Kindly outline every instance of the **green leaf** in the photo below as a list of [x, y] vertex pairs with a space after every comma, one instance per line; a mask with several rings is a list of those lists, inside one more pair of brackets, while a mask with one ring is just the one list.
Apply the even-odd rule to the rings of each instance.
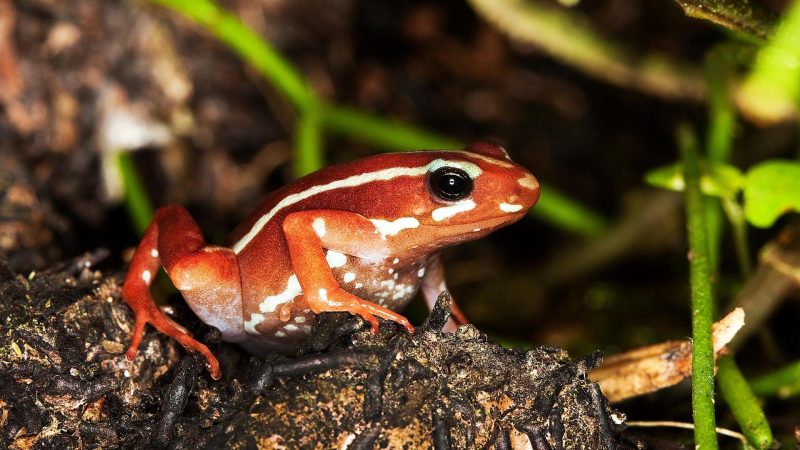
[[787, 212], [800, 210], [800, 162], [784, 160], [771, 160], [752, 167], [747, 173], [744, 188], [745, 216], [753, 226], [765, 228], [772, 226], [779, 217]]
[[[739, 169], [733, 166], [724, 164], [713, 164], [709, 170], [708, 165], [704, 164], [701, 168], [702, 172], [700, 181], [701, 191], [706, 195], [728, 199], [733, 199], [743, 185], [744, 176]], [[645, 181], [652, 186], [678, 191], [683, 191], [685, 187], [683, 175], [683, 166], [679, 163], [650, 170], [645, 176]]]

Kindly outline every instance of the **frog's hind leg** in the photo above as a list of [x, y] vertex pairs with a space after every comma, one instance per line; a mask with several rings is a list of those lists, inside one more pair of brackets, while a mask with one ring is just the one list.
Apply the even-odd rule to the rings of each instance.
[[130, 360], [134, 357], [141, 341], [146, 323], [150, 323], [161, 332], [174, 338], [190, 351], [198, 351], [207, 359], [212, 376], [217, 380], [220, 376], [219, 363], [207, 347], [190, 336], [185, 330], [163, 314], [148, 291], [161, 263], [177, 288], [181, 291], [190, 307], [206, 322], [220, 329], [227, 340], [234, 340], [244, 333], [241, 323], [241, 285], [237, 258], [230, 249], [207, 245], [197, 225], [186, 210], [182, 206], [172, 205], [156, 210], [153, 221], [147, 229], [132, 259], [129, 271], [123, 285], [122, 294], [125, 301], [133, 310], [136, 316], [136, 323], [130, 345], [126, 354]]

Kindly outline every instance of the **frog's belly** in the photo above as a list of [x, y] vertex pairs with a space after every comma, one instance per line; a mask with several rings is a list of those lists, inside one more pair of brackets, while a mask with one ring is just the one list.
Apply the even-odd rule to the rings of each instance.
[[[395, 311], [401, 311], [417, 293], [424, 275], [424, 261], [416, 263], [400, 266], [401, 260], [369, 261], [328, 251], [326, 256], [334, 276], [344, 290], [366, 300]], [[295, 304], [291, 306], [291, 318], [284, 322], [279, 317], [280, 306], [276, 308], [273, 314], [251, 314], [249, 318], [245, 316], [245, 328], [248, 332], [246, 340], [239, 343], [251, 353], [260, 354], [277, 351], [286, 354], [294, 354], [307, 339], [315, 322], [315, 315], [310, 311]], [[298, 294], [291, 301], [299, 299], [302, 292], [299, 287], [295, 290]]]

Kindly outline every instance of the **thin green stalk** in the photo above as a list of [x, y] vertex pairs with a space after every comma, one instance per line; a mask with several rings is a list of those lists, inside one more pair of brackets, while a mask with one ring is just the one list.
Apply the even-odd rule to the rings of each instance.
[[324, 165], [322, 151], [322, 128], [319, 114], [314, 111], [307, 111], [304, 115], [300, 116], [296, 127], [295, 145], [296, 145], [294, 168], [295, 176], [298, 178], [317, 170]]
[[751, 386], [755, 394], [765, 396], [769, 396], [776, 395], [782, 398], [787, 398], [800, 394], [800, 361], [789, 364], [780, 369], [757, 378], [751, 381]]
[[743, 278], [748, 278], [753, 272], [747, 235], [747, 226], [743, 210], [741, 206], [736, 200], [723, 198], [721, 201], [725, 214], [732, 226], [734, 242], [737, 258]]
[[118, 171], [121, 177], [121, 183], [123, 187], [123, 202], [138, 234], [142, 235], [152, 219], [154, 211], [146, 191], [139, 177], [131, 156], [129, 152], [123, 151], [115, 151], [111, 157], [115, 158]]
[[693, 352], [692, 357], [692, 404], [694, 423], [695, 448], [699, 450], [710, 450], [718, 448], [714, 404], [714, 359], [712, 337], [712, 330], [714, 306], [712, 293], [708, 238], [703, 203], [703, 198], [700, 188], [700, 173], [696, 140], [692, 131], [686, 124], [678, 128], [678, 139], [683, 158], [684, 177], [686, 185], [685, 195], [687, 222], [687, 232], [689, 240]]
[[426, 149], [433, 150], [462, 148], [464, 144], [456, 140], [414, 127], [384, 119], [350, 108], [338, 106], [325, 107], [322, 119], [326, 127], [332, 131], [350, 136], [355, 136], [390, 151], [405, 151], [413, 149]]
[[308, 87], [302, 75], [272, 46], [233, 14], [221, 8], [212, 0], [150, 0], [150, 1], [167, 7], [193, 20], [215, 36], [255, 68], [299, 111], [304, 111], [318, 107], [319, 100]]
[[530, 214], [556, 226], [561, 229], [589, 237], [594, 237], [598, 236], [608, 229], [608, 222], [601, 216], [548, 185], [543, 188], [543, 192], [537, 205], [531, 209]]
[[751, 445], [757, 449], [770, 449], [772, 444], [773, 435], [765, 415], [759, 405], [756, 397], [731, 356], [725, 356], [718, 359], [717, 364], [718, 368], [717, 377], [720, 392]]

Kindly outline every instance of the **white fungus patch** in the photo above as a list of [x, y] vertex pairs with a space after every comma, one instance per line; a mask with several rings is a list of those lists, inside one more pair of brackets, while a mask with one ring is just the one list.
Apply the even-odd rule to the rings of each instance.
[[323, 238], [326, 234], [326, 227], [325, 220], [322, 218], [316, 218], [312, 223], [312, 227], [317, 235], [321, 238]]
[[472, 210], [476, 207], [476, 203], [470, 199], [468, 200], [461, 201], [449, 206], [441, 207], [434, 210], [431, 215], [433, 219], [438, 222], [454, 216], [460, 213]]
[[326, 254], [326, 260], [330, 268], [338, 268], [343, 266], [347, 263], [347, 259], [346, 255], [336, 251], [332, 250], [328, 250]]

